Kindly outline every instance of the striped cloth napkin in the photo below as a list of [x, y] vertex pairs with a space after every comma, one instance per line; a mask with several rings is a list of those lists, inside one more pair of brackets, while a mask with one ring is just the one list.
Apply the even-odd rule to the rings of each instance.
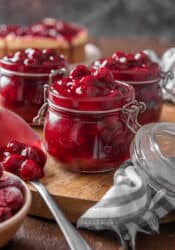
[[85, 212], [78, 221], [76, 226], [94, 230], [114, 230], [118, 235], [124, 249], [130, 248], [135, 250], [135, 239], [138, 232], [143, 232], [149, 234], [159, 231], [159, 220], [162, 218], [175, 208], [175, 198], [169, 197], [165, 189], [156, 190], [154, 187], [153, 182], [145, 173], [134, 166], [131, 161], [125, 161], [116, 172], [114, 176], [114, 184], [97, 204]]

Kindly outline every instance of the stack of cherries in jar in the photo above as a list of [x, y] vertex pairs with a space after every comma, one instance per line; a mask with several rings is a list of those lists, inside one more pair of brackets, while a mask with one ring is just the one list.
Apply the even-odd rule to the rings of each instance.
[[129, 156], [129, 145], [134, 135], [127, 125], [127, 118], [123, 111], [123, 107], [134, 101], [134, 91], [133, 87], [127, 84], [115, 81], [113, 75], [110, 70], [103, 68], [96, 69], [87, 67], [83, 65], [78, 65], [72, 70], [68, 76], [60, 80], [54, 80], [49, 88], [48, 99], [49, 108], [45, 119], [44, 132], [45, 139], [49, 153], [71, 170], [85, 172], [96, 172], [109, 170], [115, 168]]
[[[29, 123], [32, 125], [36, 125], [33, 122], [33, 118], [37, 115], [38, 111], [44, 102], [44, 85], [49, 84], [49, 75], [52, 70], [58, 71], [63, 68], [67, 68], [67, 62], [63, 55], [59, 55], [52, 49], [41, 49], [43, 50], [29, 48], [3, 57], [0, 61], [0, 69], [1, 73], [0, 82], [0, 105], [6, 108], [10, 109], [15, 112], [22, 117]], [[62, 77], [58, 72], [57, 77]]]
[[133, 86], [135, 90], [136, 98], [139, 101], [143, 101], [146, 105], [146, 111], [139, 118], [139, 122], [142, 124], [153, 122], [158, 122], [160, 114], [162, 105], [162, 94], [160, 85], [161, 77], [161, 71], [159, 65], [151, 60], [148, 55], [141, 51], [135, 54], [128, 53], [124, 53], [117, 50], [112, 56], [107, 58], [98, 60], [93, 63], [93, 67], [96, 68], [104, 67], [110, 70], [116, 80], [124, 81]]

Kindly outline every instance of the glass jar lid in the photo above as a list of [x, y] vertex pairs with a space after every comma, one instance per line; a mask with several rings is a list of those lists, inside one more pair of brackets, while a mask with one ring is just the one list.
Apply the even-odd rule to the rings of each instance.
[[140, 128], [136, 135], [134, 140], [131, 146], [131, 158], [133, 163], [147, 174], [153, 181], [158, 186], [162, 186], [169, 192], [173, 192], [175, 189], [175, 123], [165, 122], [160, 123], [154, 123], [146, 125]]

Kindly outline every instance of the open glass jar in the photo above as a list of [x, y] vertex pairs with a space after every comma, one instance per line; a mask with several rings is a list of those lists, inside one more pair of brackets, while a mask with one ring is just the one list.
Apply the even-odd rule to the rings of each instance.
[[134, 136], [134, 132], [138, 128], [137, 117], [139, 110], [143, 108], [142, 103], [138, 108], [138, 104], [135, 100], [135, 95], [133, 87], [124, 83], [118, 82], [120, 88], [124, 95], [102, 96], [98, 97], [80, 98], [64, 97], [57, 94], [52, 87], [49, 88], [48, 97], [48, 109], [44, 125], [44, 136], [48, 152], [65, 167], [72, 171], [83, 172], [97, 172], [106, 171], [117, 168], [119, 164], [129, 157], [129, 146]]
[[174, 198], [175, 182], [175, 123], [170, 123], [164, 122], [162, 123], [155, 123], [146, 125], [140, 128], [136, 135], [134, 140], [131, 146], [130, 151], [131, 159], [136, 168], [141, 174], [141, 175], [145, 177], [158, 192], [161, 189], [165, 189], [169, 196]]
[[[64, 57], [57, 55], [54, 50], [49, 49], [45, 50], [31, 49], [27, 49], [24, 51], [19, 51], [12, 55], [7, 56], [3, 57], [0, 61], [0, 105], [11, 110], [19, 115], [24, 119], [31, 125], [38, 125], [33, 122], [33, 118], [37, 115], [38, 111], [43, 104], [44, 100], [44, 96], [43, 91], [45, 84], [48, 84], [49, 80], [49, 75], [51, 70], [55, 70], [67, 67]], [[61, 77], [61, 75], [57, 74], [57, 77]]]

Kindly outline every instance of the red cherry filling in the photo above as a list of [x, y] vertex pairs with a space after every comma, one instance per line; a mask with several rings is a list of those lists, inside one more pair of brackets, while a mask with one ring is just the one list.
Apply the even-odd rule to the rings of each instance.
[[21, 191], [17, 188], [13, 186], [9, 187], [7, 187], [0, 190], [0, 196], [2, 195], [4, 196], [4, 200], [6, 204], [6, 206], [10, 207], [11, 211], [13, 211], [13, 213], [17, 211], [22, 207], [23, 203], [23, 195]]
[[129, 146], [133, 136], [123, 119], [122, 109], [124, 105], [134, 100], [134, 91], [132, 87], [126, 84], [115, 81], [112, 72], [108, 69], [104, 67], [97, 69], [92, 69], [82, 65], [74, 67], [69, 76], [58, 81], [53, 81], [49, 90], [49, 109], [45, 120], [44, 133], [45, 139], [49, 153], [64, 164], [70, 169], [74, 171], [101, 171], [114, 168], [129, 156]]
[[28, 159], [24, 161], [21, 166], [19, 174], [21, 178], [28, 181], [31, 180], [39, 179], [39, 178], [43, 177], [43, 172], [39, 165], [35, 162], [32, 160]]
[[6, 147], [6, 151], [12, 154], [21, 154], [22, 150], [25, 148], [25, 144], [21, 143], [17, 141], [12, 141], [8, 143]]
[[11, 54], [6, 56], [1, 59], [0, 64], [3, 68], [14, 71], [24, 72], [35, 73], [49, 73], [53, 69], [65, 68], [67, 67], [67, 63], [63, 55], [58, 55], [54, 49], [42, 49], [42, 50], [34, 48], [27, 48], [27, 49], [19, 51], [15, 52], [17, 53]]
[[16, 52], [16, 53], [3, 57], [0, 61], [1, 72], [0, 83], [0, 105], [11, 110], [21, 116], [29, 123], [33, 125], [33, 118], [37, 115], [38, 111], [44, 103], [44, 97], [43, 93], [44, 89], [44, 84], [47, 84], [49, 81], [49, 75], [52, 69], [58, 71], [54, 78], [55, 79], [61, 79], [64, 75], [58, 70], [63, 68], [66, 69], [67, 67], [67, 63], [63, 56], [56, 54], [55, 50], [51, 49], [45, 49], [41, 50], [37, 49], [32, 49], [28, 48], [28, 49]]
[[100, 68], [96, 70], [92, 70], [87, 67], [83, 65], [77, 65], [76, 67], [72, 69], [69, 76], [58, 81], [53, 81], [51, 88], [54, 92], [56, 91], [59, 95], [69, 97], [75, 97], [73, 98], [80, 97], [84, 97], [86, 98], [95, 97], [110, 96], [114, 94], [120, 95], [121, 94], [120, 89], [124, 88], [124, 86], [118, 86], [121, 84], [116, 83], [113, 76], [112, 72], [106, 68]]
[[119, 51], [115, 51], [112, 56], [105, 59], [101, 59], [96, 61], [93, 63], [93, 67], [96, 68], [104, 67], [111, 70], [116, 80], [131, 81], [146, 81], [151, 79], [160, 78], [160, 71], [159, 67], [156, 63], [152, 62], [150, 58], [142, 51], [135, 54], [128, 53], [124, 53]]
[[4, 168], [5, 170], [13, 173], [27, 180], [37, 179], [43, 177], [44, 173], [43, 172], [44, 165], [46, 161], [46, 157], [43, 151], [38, 148], [34, 146], [29, 146], [24, 144], [17, 141], [12, 141], [7, 144], [7, 146], [1, 148], [1, 153], [0, 155], [2, 155], [1, 160], [1, 164], [0, 166]]
[[157, 122], [159, 119], [161, 109], [162, 99], [160, 85], [161, 73], [160, 68], [158, 64], [153, 62], [143, 51], [134, 54], [128, 53], [124, 53], [119, 51], [115, 51], [111, 57], [104, 59], [100, 59], [93, 63], [92, 67], [95, 69], [105, 68], [109, 69], [112, 73], [115, 80], [119, 80], [122, 81], [127, 82], [133, 86], [135, 90], [136, 99], [145, 103], [147, 108], [145, 112], [139, 116], [139, 122], [142, 124], [153, 122]]
[[32, 146], [29, 146], [27, 147], [23, 150], [21, 154], [27, 159], [33, 160], [35, 162], [42, 168], [43, 168], [46, 161], [46, 157], [43, 151], [42, 151], [36, 147]]
[[[4, 164], [0, 162], [0, 222], [2, 222], [8, 219], [14, 215], [22, 206], [24, 201], [23, 192], [23, 185], [19, 179], [17, 177], [13, 176], [8, 176], [5, 174], [3, 174], [3, 170]], [[8, 161], [7, 159], [6, 163]]]
[[44, 20], [44, 21], [27, 26], [7, 25], [1, 25], [0, 28], [0, 37], [4, 37], [8, 35], [25, 36], [25, 35], [29, 36], [38, 37], [43, 37], [58, 38], [61, 36], [69, 42], [73, 41], [72, 40], [82, 29], [81, 27], [77, 26], [61, 21], [54, 20], [52, 23], [47, 23], [47, 20]]
[[24, 161], [24, 159], [21, 155], [14, 154], [7, 156], [2, 162], [3, 166], [5, 170], [15, 174], [18, 174], [19, 172], [19, 170], [23, 161]]
[[18, 31], [19, 31], [20, 27], [16, 25], [1, 25], [0, 28], [0, 37], [5, 37], [5, 36], [10, 34], [17, 35]]
[[111, 83], [114, 79], [112, 73], [113, 72], [111, 72], [105, 68], [101, 68], [94, 73], [94, 74], [96, 78], [100, 81], [104, 82], [108, 82]]
[[86, 75], [90, 75], [90, 70], [84, 65], [79, 65], [75, 66], [70, 73], [70, 77], [75, 80], [81, 79], [82, 77]]
[[81, 28], [80, 27], [76, 27], [65, 22], [59, 21], [56, 24], [56, 30], [62, 35], [64, 36], [67, 41], [71, 42], [72, 38], [81, 31]]

